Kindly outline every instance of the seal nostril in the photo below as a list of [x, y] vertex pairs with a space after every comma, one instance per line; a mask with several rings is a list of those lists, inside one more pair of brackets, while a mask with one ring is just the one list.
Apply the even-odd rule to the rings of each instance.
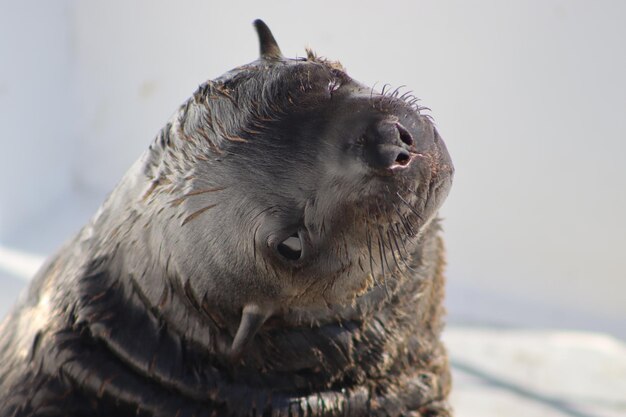
[[282, 242], [277, 245], [277, 250], [281, 255], [287, 259], [292, 261], [296, 261], [300, 259], [302, 254], [302, 243], [298, 234], [299, 233], [294, 233]]
[[415, 143], [411, 135], [401, 124], [397, 123], [396, 127], [399, 133], [400, 140], [404, 143], [409, 146], [411, 146]]
[[400, 152], [397, 156], [395, 160], [396, 163], [402, 166], [404, 166], [408, 165], [411, 159], [410, 155], [406, 152]]

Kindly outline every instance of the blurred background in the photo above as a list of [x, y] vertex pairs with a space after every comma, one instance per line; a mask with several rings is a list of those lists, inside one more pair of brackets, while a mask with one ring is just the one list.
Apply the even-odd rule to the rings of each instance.
[[[303, 56], [308, 45], [323, 56], [341, 61], [352, 77], [366, 84], [407, 86], [431, 112], [455, 162], [457, 178], [442, 213], [449, 258], [447, 304], [451, 329], [531, 329], [539, 341], [552, 329], [598, 332], [626, 341], [626, 22], [626, 2], [557, 0], [527, 1], [429, 1], [377, 2], [357, 1], [274, 2], [130, 1], [85, 2], [66, 0], [51, 1], [0, 2], [0, 316], [5, 314], [38, 265], [86, 222], [133, 161], [144, 151], [175, 109], [201, 83], [258, 57], [258, 44], [251, 22], [260, 17], [271, 27], [285, 56]], [[456, 333], [448, 337], [463, 346], [490, 338]], [[593, 416], [614, 414], [586, 414], [580, 410], [558, 415]]]

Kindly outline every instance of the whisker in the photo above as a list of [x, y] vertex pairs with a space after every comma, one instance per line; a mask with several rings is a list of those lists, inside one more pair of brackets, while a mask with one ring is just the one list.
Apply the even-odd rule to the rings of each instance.
[[403, 203], [408, 207], [416, 217], [422, 221], [423, 221], [423, 218], [422, 217], [416, 209], [401, 196], [399, 192], [396, 193], [396, 194]]
[[370, 102], [372, 101], [374, 92], [375, 90], [375, 88], [378, 82], [375, 82], [373, 86], [371, 87], [370, 96]]
[[394, 204], [393, 207], [397, 214], [401, 223], [405, 230], [405, 234], [409, 237], [413, 236], [416, 234], [413, 228], [411, 223]]
[[[408, 264], [406, 260], [405, 255], [403, 255], [400, 249], [395, 232], [394, 232], [393, 228], [389, 228], [391, 229], [388, 229], [388, 234], [391, 240], [392, 237], [398, 252], [398, 256], [403, 265], [410, 271], [414, 271], [414, 269], [409, 265]], [[406, 248], [404, 248], [407, 257], [410, 256], [406, 250]], [[403, 245], [404, 247], [404, 243], [403, 241]]]
[[379, 244], [382, 243], [382, 253], [385, 263], [388, 272], [392, 272], [388, 261], [386, 248], [385, 246], [385, 242], [382, 225], [378, 225], [378, 228]]
[[375, 274], [374, 273], [373, 263], [372, 244], [371, 234], [369, 228], [369, 223], [366, 223], [366, 239], [368, 250], [369, 255], [369, 259], [370, 273], [375, 284], [380, 288], [380, 284], [376, 278]]
[[387, 280], [385, 275], [385, 271], [383, 258], [384, 248], [381, 242], [380, 238], [378, 238], [379, 253], [381, 262], [381, 267], [382, 279], [384, 287], [385, 293], [389, 300], [390, 296], [388, 289]]
[[389, 95], [391, 96], [389, 97], [398, 98], [399, 93], [401, 89], [406, 87], [406, 85], [402, 85], [398, 87]]
[[[400, 242], [403, 249], [408, 258], [410, 255], [406, 247], [405, 243], [403, 239], [400, 239]], [[400, 226], [399, 224], [396, 224], [396, 230], [399, 236], [400, 234], [401, 236], [400, 228], [399, 230]], [[411, 237], [409, 236], [408, 236], [409, 238]]]
[[[389, 234], [389, 228], [387, 228], [387, 234], [386, 232], [387, 239], [386, 239], [388, 243], [392, 258], [397, 269], [403, 276], [405, 274], [404, 273], [401, 268], [395, 253]], [[379, 233], [383, 234], [382, 239], [384, 242], [385, 240], [384, 235], [386, 235], [382, 233], [382, 226], [379, 226]]]

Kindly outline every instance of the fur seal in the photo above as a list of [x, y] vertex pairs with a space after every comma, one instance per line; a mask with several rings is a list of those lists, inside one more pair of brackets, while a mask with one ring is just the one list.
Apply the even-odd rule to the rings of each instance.
[[441, 343], [444, 253], [436, 215], [450, 188], [454, 169], [444, 144], [429, 117], [421, 113], [414, 97], [394, 91], [378, 92], [351, 79], [339, 63], [323, 59], [308, 51], [306, 58], [285, 59], [268, 27], [260, 19], [254, 22], [260, 39], [260, 58], [201, 85], [166, 124], [144, 155], [133, 165], [90, 222], [40, 270], [25, 295], [0, 326], [0, 416], [448, 416], [449, 371], [445, 350]]

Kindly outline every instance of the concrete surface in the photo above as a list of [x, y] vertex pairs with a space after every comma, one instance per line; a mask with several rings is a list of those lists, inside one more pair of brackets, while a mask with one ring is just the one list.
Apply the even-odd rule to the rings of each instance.
[[453, 367], [454, 386], [452, 396], [452, 401], [459, 417], [626, 417], [626, 345], [614, 338], [600, 334], [583, 332], [547, 331], [451, 326], [444, 332]]

